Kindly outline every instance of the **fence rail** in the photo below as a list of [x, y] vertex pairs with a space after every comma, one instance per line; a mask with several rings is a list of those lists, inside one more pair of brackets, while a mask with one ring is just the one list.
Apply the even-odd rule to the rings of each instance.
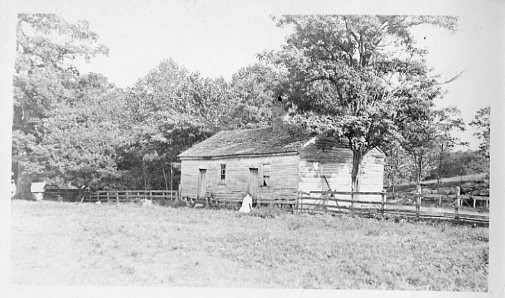
[[162, 190], [129, 190], [107, 191], [84, 192], [74, 189], [58, 189], [56, 190], [47, 190], [39, 193], [43, 194], [44, 200], [53, 200], [70, 202], [74, 202], [78, 201], [83, 202], [132, 202], [139, 201], [143, 199], [166, 202], [167, 201], [174, 201], [178, 199], [178, 191]]
[[[341, 213], [374, 214], [395, 215], [420, 218], [429, 218], [464, 221], [468, 222], [489, 223], [489, 216], [487, 212], [479, 213], [463, 207], [463, 200], [467, 197], [459, 195], [461, 189], [457, 188], [455, 198], [450, 207], [445, 207], [438, 206], [434, 207], [422, 206], [423, 195], [417, 195], [414, 204], [404, 204], [400, 202], [388, 201], [386, 192], [360, 192], [338, 191], [313, 191], [309, 193], [299, 193], [297, 199], [261, 199], [256, 202], [261, 205], [273, 205], [292, 209], [296, 211], [307, 212]], [[180, 201], [179, 192], [167, 190], [124, 190], [87, 192], [83, 193], [76, 190], [49, 190], [44, 192], [44, 199], [65, 201], [98, 202], [135, 202], [145, 199], [162, 204], [170, 204], [169, 202]], [[237, 206], [243, 201], [239, 200], [218, 200], [210, 198], [210, 203], [215, 206], [230, 205]], [[470, 196], [474, 201], [474, 208], [476, 201], [485, 201], [489, 207], [489, 197]], [[380, 200], [360, 200], [368, 196], [380, 196]], [[337, 195], [349, 195], [351, 199], [334, 197]]]
[[[385, 192], [362, 192], [316, 191], [300, 194], [299, 201], [296, 207], [297, 211], [333, 213], [352, 213], [367, 214], [378, 213], [386, 215], [395, 215], [420, 218], [440, 219], [482, 223], [489, 223], [489, 214], [479, 214], [462, 209], [462, 199], [460, 195], [460, 190], [458, 187], [453, 209], [447, 208], [422, 206], [422, 195], [417, 195], [414, 204], [410, 205], [399, 204], [398, 202], [389, 202], [387, 201]], [[335, 198], [334, 195], [351, 195], [351, 197], [358, 197], [374, 195], [381, 195], [381, 200], [360, 200]], [[487, 206], [489, 206], [489, 197], [481, 197], [473, 199], [487, 201]], [[312, 196], [318, 194], [322, 196]]]
[[95, 202], [99, 201], [112, 202], [110, 201], [119, 202], [126, 202], [139, 201], [145, 199], [145, 200], [160, 201], [174, 201], [178, 199], [178, 191], [158, 190], [124, 190], [122, 191], [98, 191], [89, 193], [83, 197], [82, 201], [87, 202]]

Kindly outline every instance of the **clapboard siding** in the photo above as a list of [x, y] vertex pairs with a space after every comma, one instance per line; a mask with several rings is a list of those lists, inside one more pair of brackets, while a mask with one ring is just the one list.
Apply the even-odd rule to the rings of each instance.
[[[216, 199], [233, 200], [241, 200], [244, 194], [247, 190], [250, 172], [250, 168], [258, 168], [258, 185], [257, 192], [258, 200], [285, 199], [295, 199], [297, 196], [299, 160], [298, 155], [280, 155], [253, 157], [241, 157], [219, 158], [208, 160], [199, 159], [197, 160], [188, 160], [182, 159], [181, 168], [181, 195], [184, 197], [197, 197], [199, 169], [207, 169], [206, 194]], [[270, 164], [270, 186], [265, 187], [262, 185], [263, 181], [264, 170], [264, 164]], [[223, 184], [220, 178], [220, 164], [226, 164], [226, 178]]]
[[[296, 199], [299, 191], [305, 192], [330, 190], [339, 191], [351, 191], [352, 151], [337, 144], [326, 142], [324, 151], [320, 145], [311, 143], [301, 148], [298, 153], [290, 152], [244, 156], [210, 157], [206, 158], [192, 157], [181, 157], [181, 196], [195, 198], [198, 190], [199, 169], [206, 169], [206, 195], [218, 200], [233, 200], [240, 201], [247, 190], [250, 174], [250, 168], [258, 168], [258, 176], [257, 196], [259, 203], [263, 200], [283, 200]], [[360, 191], [377, 192], [382, 191], [383, 187], [384, 161], [384, 154], [376, 149], [367, 154], [362, 162], [360, 182]], [[265, 169], [264, 164], [270, 164], [270, 185], [266, 187], [262, 185]], [[226, 164], [226, 178], [224, 182], [220, 179], [220, 164]], [[362, 200], [381, 200], [381, 195], [367, 196], [363, 195]], [[339, 195], [336, 198], [349, 199], [349, 196]], [[325, 176], [330, 186], [329, 188], [323, 177]]]
[[[346, 148], [342, 148], [334, 147], [330, 149], [323, 149], [311, 143], [300, 152], [299, 177], [299, 191], [306, 192], [323, 190], [330, 190], [324, 178], [325, 176], [331, 189], [335, 191], [351, 191], [351, 185], [352, 157], [352, 151]], [[379, 151], [375, 149], [367, 154], [362, 162], [360, 181], [360, 191], [382, 191], [383, 187], [384, 161], [384, 155]], [[362, 200], [380, 200], [381, 196], [368, 196]], [[350, 196], [340, 195], [337, 198], [348, 199]]]

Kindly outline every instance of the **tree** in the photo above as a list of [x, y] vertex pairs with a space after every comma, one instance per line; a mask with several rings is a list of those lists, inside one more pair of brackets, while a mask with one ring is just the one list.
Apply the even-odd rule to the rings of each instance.
[[14, 91], [13, 148], [13, 170], [15, 174], [18, 194], [28, 192], [31, 179], [44, 176], [43, 172], [47, 158], [41, 145], [44, 135], [39, 129], [42, 120], [48, 117], [51, 110], [59, 103], [70, 102], [77, 98], [76, 93], [76, 85], [78, 81], [79, 73], [72, 63], [73, 59], [82, 58], [88, 60], [99, 54], [108, 54], [108, 49], [104, 46], [97, 43], [98, 35], [89, 29], [89, 25], [85, 20], [72, 24], [53, 14], [18, 14], [15, 72], [13, 80]]
[[490, 110], [490, 106], [487, 106], [478, 110], [473, 120], [468, 124], [474, 127], [479, 130], [473, 134], [478, 137], [481, 142], [479, 146], [481, 152], [485, 157], [489, 159], [490, 155]]
[[239, 69], [232, 77], [231, 84], [230, 100], [229, 101], [232, 106], [226, 128], [254, 128], [263, 126], [267, 126], [272, 118], [272, 100], [274, 97], [274, 91], [275, 85], [280, 79], [279, 74], [269, 67], [258, 63], [257, 64]]
[[399, 183], [411, 182], [411, 172], [408, 170], [411, 166], [412, 162], [406, 153], [404, 149], [403, 150], [399, 143], [391, 146], [386, 157], [384, 172], [384, 176], [387, 187], [390, 187], [390, 191], [395, 197], [395, 189], [397, 184]]
[[78, 84], [79, 88], [78, 97], [71, 103], [62, 103], [53, 107], [46, 118], [42, 119], [37, 128], [44, 136], [40, 142], [40, 147], [45, 157], [45, 164], [44, 173], [47, 178], [65, 183], [69, 183], [81, 189], [88, 187], [100, 189], [117, 186], [121, 177], [121, 173], [117, 168], [118, 148], [130, 141], [130, 136], [123, 128], [121, 124], [121, 113], [125, 108], [121, 90], [108, 83], [107, 79], [101, 75], [92, 74], [80, 77]]
[[428, 24], [455, 31], [456, 19], [453, 17], [405, 16], [283, 16], [276, 21], [279, 27], [291, 26], [294, 31], [288, 38], [282, 50], [262, 54], [261, 58], [279, 69], [287, 79], [278, 85], [277, 94], [288, 99], [293, 115], [293, 122], [302, 124], [305, 128], [322, 134], [347, 138], [353, 153], [353, 163], [351, 175], [352, 191], [359, 191], [359, 177], [361, 170], [361, 163], [365, 155], [375, 148], [386, 147], [402, 137], [399, 133], [401, 124], [408, 119], [422, 120], [432, 107], [434, 99], [441, 96], [439, 82], [426, 66], [423, 57], [426, 51], [416, 47], [414, 39], [410, 31], [415, 25]]
[[467, 144], [463, 142], [459, 142], [459, 139], [451, 134], [452, 130], [464, 131], [465, 128], [463, 120], [460, 116], [460, 111], [455, 107], [448, 107], [437, 112], [437, 116], [436, 123], [437, 131], [436, 141], [438, 145], [439, 156], [438, 163], [438, 168], [436, 177], [437, 179], [437, 194], [440, 189], [440, 180], [442, 173], [447, 151], [450, 151], [456, 144], [463, 145]]
[[[456, 151], [454, 152], [448, 151], [444, 161], [440, 175], [442, 177], [452, 177], [475, 174], [488, 173], [489, 169], [489, 161], [478, 151], [466, 150], [468, 151]], [[435, 179], [439, 173], [438, 174], [438, 169], [433, 169], [426, 179]]]
[[443, 159], [442, 155], [447, 148], [453, 146], [458, 140], [450, 134], [453, 129], [464, 130], [463, 121], [459, 116], [459, 110], [453, 106], [438, 110], [429, 110], [421, 119], [417, 117], [404, 122], [401, 126], [402, 139], [401, 146], [412, 159], [412, 167], [418, 191], [420, 192], [421, 186], [421, 182], [432, 170], [436, 168], [438, 163], [439, 174], [437, 176], [439, 182]]
[[[125, 99], [128, 108], [125, 114], [124, 127], [128, 127], [134, 137], [133, 141], [122, 148], [119, 163], [119, 168], [130, 173], [124, 178], [127, 184], [142, 188], [168, 188], [167, 170], [178, 158], [178, 154], [200, 141], [225, 127], [230, 121], [229, 115], [232, 108], [229, 84], [222, 79], [210, 79], [201, 77], [199, 73], [193, 73], [175, 63], [171, 58], [163, 61], [154, 69], [136, 83], [134, 87], [126, 91]], [[174, 183], [170, 182], [171, 188], [175, 188], [173, 184], [177, 184], [177, 178]], [[178, 175], [177, 168], [174, 175]]]

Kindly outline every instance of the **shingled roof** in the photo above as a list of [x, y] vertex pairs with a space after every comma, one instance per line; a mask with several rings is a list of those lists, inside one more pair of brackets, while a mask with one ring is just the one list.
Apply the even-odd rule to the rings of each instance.
[[180, 154], [179, 157], [184, 158], [190, 157], [195, 158], [241, 155], [258, 154], [281, 153], [296, 152], [310, 139], [309, 135], [291, 132], [287, 130], [275, 130], [270, 127], [265, 128], [238, 130], [222, 131], [207, 139], [197, 144]]

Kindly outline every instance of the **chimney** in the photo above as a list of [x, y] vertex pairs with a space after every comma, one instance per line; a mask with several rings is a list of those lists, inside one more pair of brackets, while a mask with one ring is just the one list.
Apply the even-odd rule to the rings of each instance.
[[275, 98], [272, 103], [272, 119], [271, 123], [273, 131], [279, 131], [283, 129], [283, 119], [286, 113], [284, 109], [284, 104], [281, 96], [278, 96], [276, 100]]

